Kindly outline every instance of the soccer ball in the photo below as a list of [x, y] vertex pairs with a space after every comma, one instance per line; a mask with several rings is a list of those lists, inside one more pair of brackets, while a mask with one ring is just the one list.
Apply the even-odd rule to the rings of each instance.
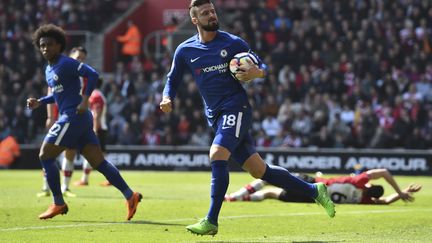
[[230, 60], [229, 67], [231, 75], [237, 80], [243, 82], [248, 82], [252, 80], [242, 80], [237, 77], [237, 72], [239, 68], [240, 64], [244, 65], [252, 65], [246, 60], [250, 60], [254, 65], [258, 65], [258, 61], [256, 57], [252, 54], [248, 52], [242, 52], [237, 54]]

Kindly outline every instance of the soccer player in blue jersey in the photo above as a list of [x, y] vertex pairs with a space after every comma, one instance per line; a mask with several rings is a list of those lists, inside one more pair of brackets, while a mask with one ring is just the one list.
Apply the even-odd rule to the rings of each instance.
[[[77, 151], [74, 149], [66, 149], [63, 154], [63, 157], [61, 163], [61, 168], [63, 171], [63, 179], [61, 187], [62, 192], [64, 197], [76, 197], [76, 195], [70, 192], [69, 186], [70, 182], [74, 169], [74, 161], [77, 156]], [[56, 104], [47, 104], [47, 116], [46, 127], [50, 129], [58, 117], [58, 110]], [[87, 56], [87, 52], [85, 48], [79, 46], [71, 49], [69, 56], [74, 59], [78, 60], [80, 62], [84, 62]], [[46, 176], [43, 176], [43, 184], [41, 192], [37, 193], [37, 197], [46, 197], [50, 196], [50, 192]], [[83, 166], [91, 167], [85, 160]], [[51, 94], [51, 89], [48, 87], [48, 94]], [[82, 79], [81, 86], [84, 86]]]
[[[192, 73], [205, 104], [205, 112], [209, 125], [215, 130], [215, 136], [209, 152], [212, 172], [211, 195], [211, 203], [207, 216], [197, 223], [186, 227], [188, 231], [200, 235], [216, 235], [218, 230], [218, 217], [229, 181], [229, 174], [227, 164], [227, 160], [231, 157], [255, 178], [259, 178], [269, 183], [289, 191], [296, 191], [314, 199], [323, 206], [330, 217], [335, 217], [334, 204], [327, 195], [325, 185], [321, 183], [311, 184], [297, 178], [282, 167], [267, 165], [256, 151], [254, 141], [249, 132], [252, 118], [250, 105], [245, 90], [240, 83], [231, 76], [228, 70], [228, 64], [231, 58], [237, 53], [250, 51], [249, 45], [239, 37], [218, 30], [218, 18], [213, 3], [209, 0], [192, 0], [189, 6], [191, 21], [197, 27], [198, 33], [185, 41], [177, 47], [163, 93], [163, 98], [160, 104], [160, 109], [164, 112], [172, 112], [172, 103], [182, 79], [183, 73], [187, 70]], [[259, 60], [259, 66], [251, 65], [241, 65], [236, 76], [241, 80], [265, 77], [265, 65]]]
[[[54, 198], [54, 202], [46, 211], [39, 215], [39, 219], [48, 219], [60, 214], [68, 213], [68, 207], [64, 200], [61, 192], [59, 170], [54, 159], [67, 148], [78, 149], [91, 165], [105, 176], [116, 188], [120, 190], [126, 199], [127, 209], [127, 221], [133, 217], [142, 198], [140, 193], [132, 191], [124, 180], [115, 166], [105, 160], [96, 135], [93, 130], [93, 120], [92, 115], [88, 108], [88, 99], [96, 84], [99, 75], [94, 69], [83, 63], [61, 54], [64, 50], [66, 41], [65, 32], [59, 27], [52, 24], [40, 26], [33, 34], [33, 43], [41, 52], [48, 63], [45, 70], [46, 81], [53, 93], [41, 98], [27, 98], [27, 108], [35, 109], [42, 105], [56, 103], [59, 110], [59, 118], [51, 127], [42, 144], [39, 155], [41, 163]], [[88, 78], [88, 82], [82, 96], [80, 92], [81, 87], [80, 76]]]

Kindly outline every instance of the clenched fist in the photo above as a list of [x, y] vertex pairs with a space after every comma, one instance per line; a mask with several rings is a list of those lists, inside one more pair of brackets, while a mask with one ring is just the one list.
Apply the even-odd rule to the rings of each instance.
[[35, 98], [28, 98], [27, 101], [27, 107], [30, 109], [34, 109], [40, 106], [42, 104]]
[[166, 96], [165, 95], [160, 103], [160, 109], [165, 113], [171, 112], [172, 110], [172, 105], [171, 98]]

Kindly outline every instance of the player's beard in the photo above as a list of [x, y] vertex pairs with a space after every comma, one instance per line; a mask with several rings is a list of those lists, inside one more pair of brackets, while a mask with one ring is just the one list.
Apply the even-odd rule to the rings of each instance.
[[206, 31], [216, 31], [220, 28], [219, 27], [218, 21], [215, 21], [206, 25], [201, 25], [201, 28]]

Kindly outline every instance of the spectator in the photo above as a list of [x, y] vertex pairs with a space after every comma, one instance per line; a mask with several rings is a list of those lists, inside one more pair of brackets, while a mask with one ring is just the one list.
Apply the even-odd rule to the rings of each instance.
[[[255, 81], [247, 89], [254, 115], [253, 132], [258, 133], [268, 112], [277, 117], [282, 128], [280, 134], [285, 138], [293, 131], [301, 146], [308, 146], [313, 136], [310, 131], [318, 132], [324, 126], [331, 130], [335, 113], [339, 112], [349, 131], [347, 138], [339, 133], [329, 132], [329, 136], [341, 147], [394, 147], [394, 129], [386, 130], [377, 126], [378, 119], [388, 125], [398, 121], [402, 109], [406, 109], [409, 116], [409, 126], [424, 140], [428, 147], [432, 146], [432, 134], [429, 130], [428, 112], [431, 106], [432, 60], [430, 44], [432, 40], [430, 10], [432, 3], [424, 0], [420, 5], [415, 0], [396, 4], [390, 1], [374, 4], [365, 3], [361, 11], [351, 0], [344, 4], [331, 1], [323, 5], [316, 1], [228, 1], [223, 1], [221, 11], [227, 11], [227, 26], [250, 43], [269, 67], [267, 78]], [[4, 131], [12, 131], [20, 143], [37, 143], [38, 136], [44, 128], [44, 109], [32, 112], [15, 110], [15, 104], [22, 104], [27, 96], [39, 96], [45, 93], [42, 69], [43, 61], [40, 54], [35, 53], [28, 38], [34, 28], [44, 22], [60, 23], [67, 29], [79, 29], [96, 32], [101, 30], [130, 6], [131, 0], [114, 0], [108, 5], [98, 1], [83, 2], [77, 1], [44, 1], [27, 1], [21, 6], [14, 1], [0, 2], [0, 17], [0, 99]], [[117, 62], [112, 77], [104, 91], [107, 95], [107, 103], [111, 106], [118, 94], [123, 94], [125, 104], [136, 104], [133, 112], [125, 106], [117, 116], [109, 114], [109, 123], [112, 127], [109, 143], [115, 143], [124, 121], [128, 121], [132, 128], [132, 117], [136, 113], [141, 121], [154, 120], [156, 129], [162, 143], [173, 140], [180, 113], [184, 113], [192, 128], [206, 123], [193, 114], [202, 112], [202, 107], [189, 107], [202, 102], [195, 86], [190, 83], [188, 76], [179, 91], [183, 96], [191, 98], [177, 104], [178, 108], [188, 112], [178, 112], [166, 120], [156, 111], [150, 111], [161, 101], [160, 93], [164, 83], [164, 78], [172, 61], [170, 52], [164, 48], [159, 58], [152, 54], [143, 56], [138, 45], [139, 54], [130, 56], [132, 63]], [[18, 129], [23, 114], [28, 120], [27, 129]], [[413, 136], [405, 136], [396, 146], [405, 146]], [[298, 119], [298, 107], [304, 107], [306, 119]], [[80, 39], [70, 36], [70, 43], [82, 44]], [[269, 146], [282, 146], [278, 137]], [[389, 118], [383, 118], [384, 109], [390, 109]], [[382, 134], [387, 134], [389, 139], [383, 145]], [[306, 124], [306, 133], [298, 128]], [[288, 98], [292, 104], [283, 104]], [[133, 93], [139, 98], [134, 102]], [[246, 11], [234, 11], [239, 8]]]
[[7, 137], [1, 140], [0, 143], [0, 169], [3, 168], [7, 168], [11, 166], [20, 155], [20, 147], [16, 139], [12, 136], [7, 136]]
[[281, 131], [281, 126], [278, 120], [273, 116], [267, 115], [265, 119], [262, 122], [262, 128], [265, 134], [265, 135], [269, 137], [269, 139], [272, 139], [278, 135]]
[[[154, 128], [154, 124], [150, 123], [149, 126], [144, 128], [142, 135], [142, 144], [151, 146], [160, 145], [161, 143], [161, 139], [160, 135], [156, 132]], [[165, 142], [168, 143], [172, 141], [168, 140]], [[170, 133], [168, 130], [167, 134]]]
[[132, 131], [128, 122], [125, 122], [121, 128], [121, 130], [117, 138], [117, 144], [124, 145], [131, 145], [136, 144], [137, 137], [133, 130]]
[[116, 40], [119, 42], [123, 44], [121, 51], [123, 63], [127, 63], [126, 64], [130, 62], [134, 56], [137, 56], [141, 54], [141, 46], [142, 36], [140, 30], [130, 19], [127, 23], [127, 30], [125, 34], [120, 36], [117, 36]]
[[211, 141], [211, 139], [208, 132], [206, 131], [202, 125], [198, 125], [195, 132], [193, 132], [190, 140], [189, 145], [204, 146], [209, 146]]

